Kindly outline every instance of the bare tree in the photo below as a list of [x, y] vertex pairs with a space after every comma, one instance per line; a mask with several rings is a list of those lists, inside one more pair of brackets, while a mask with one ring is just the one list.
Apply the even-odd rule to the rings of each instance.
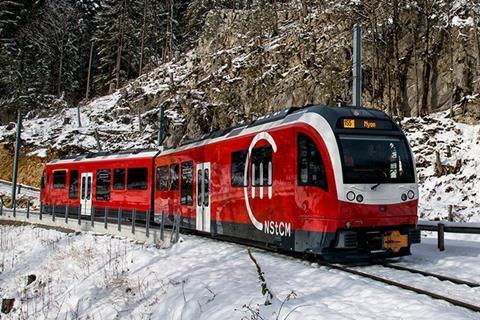
[[79, 18], [78, 12], [65, 0], [47, 0], [37, 20], [33, 23], [24, 29], [23, 33], [30, 43], [35, 46], [57, 66], [52, 69], [57, 72], [56, 89], [56, 94], [61, 95], [63, 89], [64, 77], [66, 70], [66, 66], [65, 62], [71, 50], [75, 50], [75, 32]]

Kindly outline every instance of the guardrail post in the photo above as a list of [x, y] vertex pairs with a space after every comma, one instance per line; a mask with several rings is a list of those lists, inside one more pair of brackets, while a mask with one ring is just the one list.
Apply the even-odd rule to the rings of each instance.
[[136, 213], [136, 209], [133, 209], [132, 212], [132, 234], [135, 234], [135, 227]]
[[161, 240], [164, 241], [164, 231], [165, 217], [164, 210], [163, 212], [162, 210], [161, 215], [160, 237]]
[[149, 234], [150, 222], [150, 210], [148, 209], [146, 213], [146, 237], [149, 238]]
[[107, 229], [108, 229], [108, 207], [105, 207], [104, 218], [104, 228]]
[[175, 242], [178, 242], [179, 238], [180, 223], [181, 219], [180, 213], [178, 211], [177, 216], [177, 225], [175, 237], [176, 238]]
[[26, 210], [27, 221], [30, 217], [30, 200], [27, 200], [27, 212]]
[[121, 223], [122, 209], [120, 208], [118, 208], [117, 217], [118, 230], [120, 233], [121, 229]]
[[173, 243], [179, 242], [178, 241], [179, 237], [180, 221], [180, 212], [176, 213], [174, 217], [174, 221], [172, 231], [170, 238], [170, 242]]
[[42, 220], [43, 212], [43, 204], [40, 204], [40, 206], [39, 219]]
[[453, 205], [449, 205], [448, 208], [448, 221], [454, 222], [453, 221]]
[[82, 212], [81, 207], [82, 206], [78, 207], [78, 216], [77, 214], [78, 225], [81, 225], [81, 210]]
[[91, 209], [91, 216], [90, 214], [91, 222], [91, 227], [94, 227], [95, 213], [95, 207], [92, 206]]
[[55, 206], [53, 203], [52, 208], [52, 221], [55, 221]]
[[439, 223], [438, 226], [438, 235], [437, 240], [438, 248], [440, 251], [444, 251], [445, 249], [444, 238], [445, 226], [443, 223]]
[[68, 224], [69, 212], [69, 206], [68, 203], [65, 209], [65, 223]]

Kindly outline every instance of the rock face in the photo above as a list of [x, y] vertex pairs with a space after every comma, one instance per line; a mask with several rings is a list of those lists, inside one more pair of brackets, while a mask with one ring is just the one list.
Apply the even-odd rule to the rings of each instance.
[[[183, 139], [252, 119], [260, 115], [288, 107], [314, 103], [330, 105], [349, 104], [351, 99], [351, 29], [355, 19], [351, 19], [352, 11], [340, 6], [324, 7], [312, 4], [307, 15], [294, 6], [282, 9], [216, 10], [208, 13], [196, 46], [175, 60], [141, 77], [125, 88], [127, 100], [134, 109], [147, 110], [162, 103], [185, 119], [184, 126], [169, 127], [169, 144], [174, 144]], [[423, 114], [451, 108], [457, 117], [474, 121], [480, 118], [480, 102], [474, 80], [480, 71], [476, 66], [474, 31], [469, 23], [452, 23], [450, 29], [428, 30], [430, 50], [420, 38], [427, 34], [427, 27], [414, 10], [403, 10], [397, 19], [398, 27], [393, 53], [390, 47], [382, 47], [381, 43], [391, 40], [380, 38], [392, 36], [380, 26], [364, 25], [364, 85], [363, 100], [365, 105], [381, 109], [395, 117]], [[138, 87], [143, 87], [144, 97], [133, 98]], [[378, 24], [385, 22], [378, 17]]]

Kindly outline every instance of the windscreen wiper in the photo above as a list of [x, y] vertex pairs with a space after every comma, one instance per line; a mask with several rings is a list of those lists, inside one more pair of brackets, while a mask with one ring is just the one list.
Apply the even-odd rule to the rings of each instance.
[[378, 183], [374, 185], [371, 187], [371, 190], [375, 190], [380, 184], [381, 186], [381, 183]]

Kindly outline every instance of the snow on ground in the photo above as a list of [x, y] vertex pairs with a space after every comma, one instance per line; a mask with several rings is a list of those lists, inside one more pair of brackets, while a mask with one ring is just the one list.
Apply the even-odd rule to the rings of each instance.
[[[253, 254], [261, 267], [268, 285], [274, 296], [271, 305], [265, 307], [258, 276], [255, 266], [248, 256], [246, 247], [194, 236], [182, 236], [182, 241], [167, 250], [133, 243], [128, 240], [90, 234], [69, 234], [27, 226], [0, 226], [0, 297], [17, 299], [12, 313], [1, 319], [52, 319], [109, 319], [118, 318], [141, 319], [378, 319], [386, 317], [400, 319], [478, 319], [478, 314], [420, 295], [303, 261], [253, 249]], [[427, 242], [418, 247], [416, 256], [402, 260], [404, 264], [416, 263], [438, 271], [453, 272], [451, 261], [463, 261], [461, 271], [457, 268], [455, 276], [464, 270], [470, 270], [465, 276], [473, 274], [480, 256], [478, 247], [467, 250], [454, 249], [439, 253]], [[26, 287], [26, 277], [31, 274], [37, 275], [37, 280]], [[478, 292], [465, 289], [471, 296]]]

